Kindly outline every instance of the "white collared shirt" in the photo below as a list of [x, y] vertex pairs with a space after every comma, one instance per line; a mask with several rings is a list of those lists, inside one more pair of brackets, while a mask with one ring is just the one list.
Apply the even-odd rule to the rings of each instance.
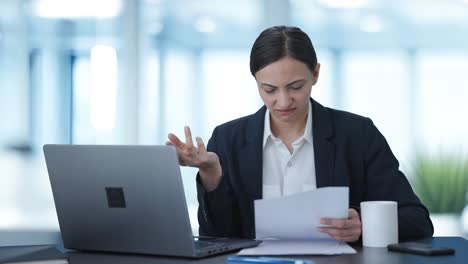
[[271, 132], [270, 119], [270, 113], [268, 109], [266, 110], [264, 122], [263, 151], [263, 170], [262, 181], [263, 199], [273, 198], [285, 196], [311, 190], [316, 189], [316, 181], [314, 151], [312, 131], [312, 107], [309, 101], [309, 110], [304, 134], [292, 143], [293, 150], [292, 155], [286, 146], [280, 139], [275, 137]]

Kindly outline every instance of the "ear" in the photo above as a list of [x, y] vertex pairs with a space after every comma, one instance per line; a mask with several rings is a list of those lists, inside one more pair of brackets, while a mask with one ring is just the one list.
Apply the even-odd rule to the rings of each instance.
[[319, 75], [320, 69], [320, 65], [321, 67], [320, 63], [317, 63], [314, 69], [313, 74], [313, 84], [311, 85], [315, 85], [317, 83]]

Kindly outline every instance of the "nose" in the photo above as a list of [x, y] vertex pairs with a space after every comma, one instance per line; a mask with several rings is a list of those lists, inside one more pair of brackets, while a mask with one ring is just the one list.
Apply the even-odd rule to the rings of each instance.
[[278, 108], [283, 109], [287, 109], [291, 102], [291, 98], [288, 92], [284, 90], [283, 90], [278, 93], [277, 104]]

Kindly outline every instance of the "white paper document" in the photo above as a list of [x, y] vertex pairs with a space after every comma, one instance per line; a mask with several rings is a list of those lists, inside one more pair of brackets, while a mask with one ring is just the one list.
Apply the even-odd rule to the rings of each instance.
[[315, 240], [264, 240], [261, 244], [256, 247], [243, 249], [237, 255], [326, 255], [349, 254], [353, 254], [357, 252], [346, 243], [330, 239], [322, 240], [319, 239]]
[[269, 255], [314, 254], [323, 254], [328, 255], [332, 254], [355, 253], [355, 250], [345, 243], [336, 240], [327, 234], [319, 232], [318, 229], [321, 225], [319, 220], [324, 217], [331, 218], [348, 218], [349, 191], [349, 187], [326, 187], [285, 197], [271, 199], [257, 200], [254, 202], [255, 208], [255, 218], [256, 238], [264, 241], [261, 245], [255, 248], [242, 250], [239, 254], [246, 255]]

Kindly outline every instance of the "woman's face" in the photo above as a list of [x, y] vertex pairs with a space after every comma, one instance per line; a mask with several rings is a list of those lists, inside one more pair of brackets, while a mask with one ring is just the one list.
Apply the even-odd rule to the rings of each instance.
[[271, 113], [272, 122], [288, 123], [293, 124], [297, 122], [303, 122], [304, 118], [308, 112], [308, 107], [312, 86], [316, 84], [319, 74], [320, 64], [317, 64], [313, 73], [303, 62], [289, 57], [285, 57], [275, 62], [270, 64], [258, 71], [255, 75], [260, 95], [264, 103]]

